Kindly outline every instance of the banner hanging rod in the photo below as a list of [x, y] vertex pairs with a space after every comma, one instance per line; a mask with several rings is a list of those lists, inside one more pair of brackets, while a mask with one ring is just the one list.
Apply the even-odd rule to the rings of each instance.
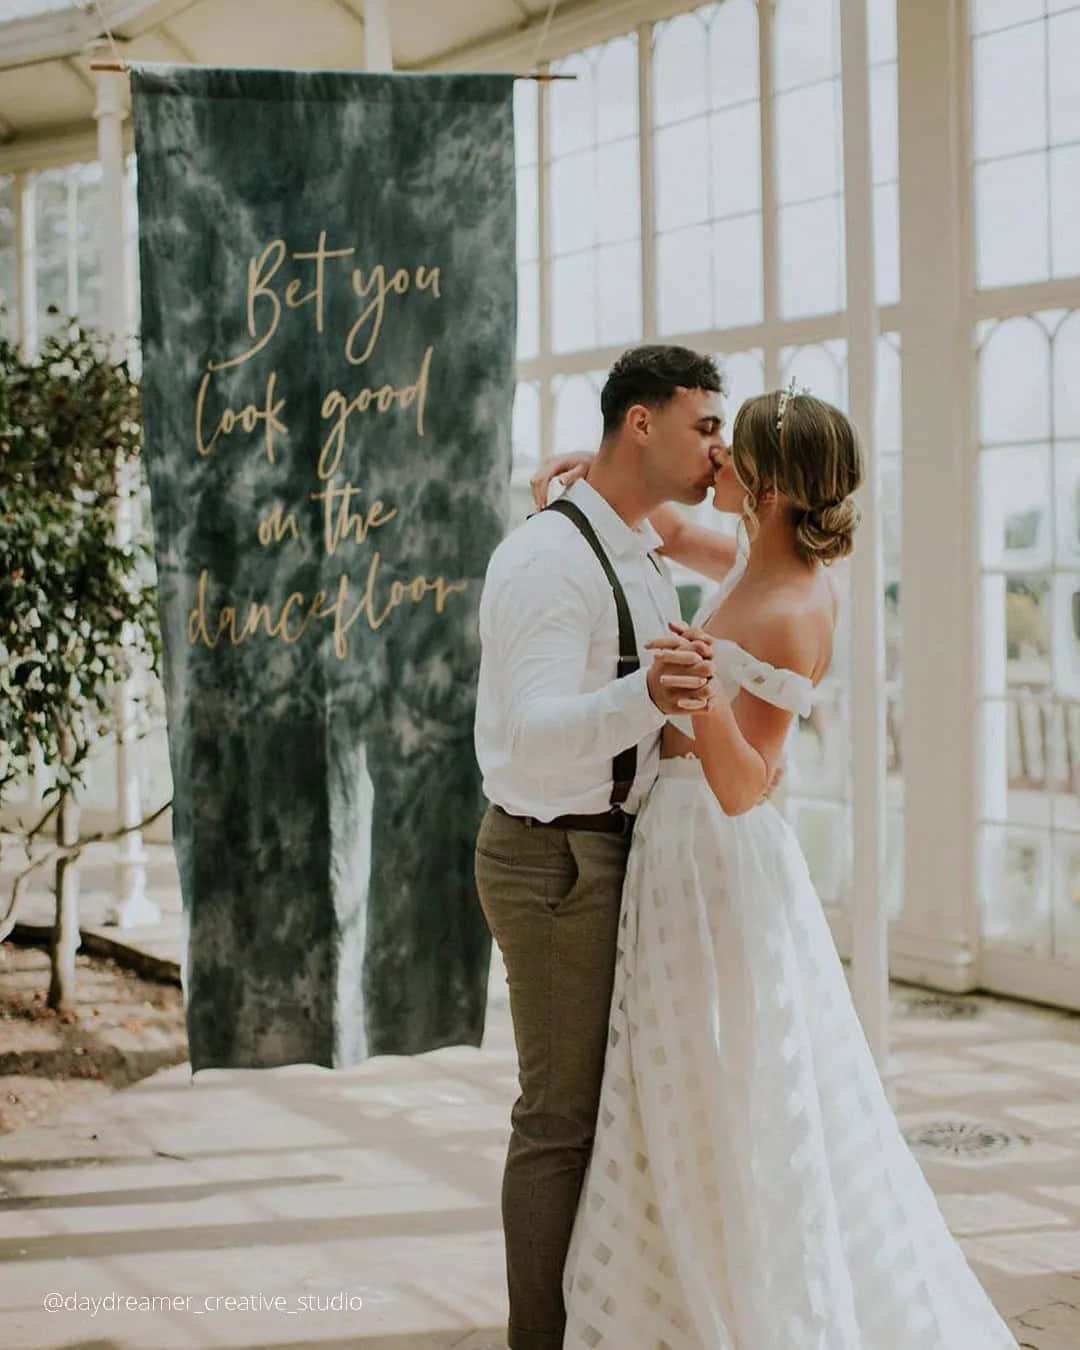
[[[577, 74], [563, 73], [535, 72], [515, 75], [514, 79], [529, 80], [540, 82], [546, 82], [576, 80]], [[135, 63], [102, 60], [90, 62], [89, 69], [95, 72], [107, 72], [127, 74]]]

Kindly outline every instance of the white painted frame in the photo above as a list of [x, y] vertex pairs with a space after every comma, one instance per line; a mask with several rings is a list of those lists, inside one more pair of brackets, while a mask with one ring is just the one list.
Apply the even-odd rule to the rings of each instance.
[[[976, 292], [974, 281], [970, 48], [966, 0], [898, 0], [901, 290], [900, 303], [878, 309], [878, 327], [901, 335], [903, 382], [903, 555], [904, 635], [905, 911], [890, 931], [892, 974], [954, 992], [981, 986], [1080, 1008], [1080, 980], [1074, 967], [980, 950], [976, 884], [977, 745], [971, 697], [978, 671], [979, 566], [977, 558], [974, 327], [979, 320], [1056, 307], [1080, 308], [1080, 277]], [[845, 337], [846, 314], [785, 321], [778, 317], [769, 52], [772, 0], [760, 0], [765, 317], [762, 324], [670, 336], [708, 350], [763, 350], [767, 385], [778, 383], [780, 348]], [[542, 55], [547, 62], [631, 31], [639, 34], [639, 91], [650, 89], [652, 24], [698, 7], [690, 0], [600, 0], [555, 12]], [[620, 353], [608, 347], [556, 357], [551, 352], [549, 271], [544, 262], [549, 228], [544, 107], [559, 87], [540, 86], [540, 355], [518, 365], [519, 378], [540, 386], [542, 444], [550, 447], [553, 422], [552, 378], [606, 366]], [[46, 140], [0, 147], [0, 172], [18, 172], [26, 201], [33, 195], [32, 171], [94, 157], [93, 129], [83, 126]], [[643, 338], [656, 336], [656, 261], [651, 126], [647, 98], [642, 98], [639, 143], [641, 178]], [[542, 17], [511, 35], [471, 45], [429, 64], [427, 69], [525, 70], [534, 58]], [[850, 945], [850, 925], [845, 916], [832, 916], [842, 951]], [[169, 4], [140, 5], [147, 21], [167, 15]]]

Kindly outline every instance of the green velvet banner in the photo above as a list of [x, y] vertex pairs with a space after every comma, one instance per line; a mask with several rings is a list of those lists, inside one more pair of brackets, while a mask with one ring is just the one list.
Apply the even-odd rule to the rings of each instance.
[[507, 516], [515, 322], [515, 231], [511, 77], [378, 75], [153, 67], [132, 72], [138, 176], [145, 436], [165, 647], [165, 680], [177, 850], [185, 908], [187, 1018], [193, 1068], [310, 1062], [343, 1067], [374, 1053], [411, 1053], [482, 1038], [490, 941], [474, 891], [472, 849], [483, 801], [471, 741], [478, 655], [477, 609], [483, 573]]

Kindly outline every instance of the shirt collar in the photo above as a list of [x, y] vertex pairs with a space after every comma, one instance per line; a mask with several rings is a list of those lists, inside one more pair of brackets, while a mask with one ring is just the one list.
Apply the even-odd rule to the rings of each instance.
[[605, 498], [582, 478], [574, 483], [565, 496], [582, 510], [610, 552], [616, 556], [626, 556], [634, 553], [647, 554], [659, 548], [664, 541], [646, 517], [637, 527], [630, 527], [618, 514]]

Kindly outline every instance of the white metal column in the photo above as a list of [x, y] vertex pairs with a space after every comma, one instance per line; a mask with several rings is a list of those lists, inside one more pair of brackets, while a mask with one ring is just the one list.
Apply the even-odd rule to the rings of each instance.
[[948, 0], [936, 5], [900, 0], [898, 14], [903, 470], [902, 586], [903, 744], [905, 787], [905, 907], [892, 933], [892, 970], [897, 976], [957, 993], [978, 983], [975, 867], [976, 777], [975, 754], [975, 628], [978, 603], [975, 499], [969, 449], [973, 361], [963, 312], [970, 271], [970, 245], [963, 185], [967, 170], [960, 127], [964, 29], [964, 0]]
[[774, 0], [763, 0], [758, 5], [759, 47], [760, 147], [762, 220], [763, 308], [763, 327], [767, 338], [763, 341], [764, 389], [776, 389], [781, 383], [779, 342], [773, 338], [779, 318], [779, 212], [777, 184], [776, 125], [774, 98]]
[[35, 185], [33, 177], [25, 172], [17, 172], [14, 177], [14, 235], [16, 270], [16, 336], [22, 361], [31, 361], [37, 345], [35, 254], [35, 220], [34, 211]]
[[[14, 244], [16, 270], [15, 287], [15, 338], [22, 361], [31, 362], [37, 348], [36, 242], [35, 213], [36, 182], [33, 175], [25, 171], [15, 172], [13, 180]], [[40, 809], [50, 780], [40, 750], [35, 750], [32, 777], [27, 786], [27, 805], [34, 809]]]
[[841, 14], [848, 366], [850, 409], [861, 436], [865, 458], [865, 482], [859, 495], [862, 514], [856, 558], [852, 570], [852, 703], [854, 866], [852, 910], [854, 996], [865, 1033], [880, 1070], [884, 1068], [888, 1047], [888, 935], [885, 905], [885, 820], [884, 613], [879, 470], [875, 440], [875, 374], [878, 327], [875, 286], [867, 16], [865, 0], [843, 0]]
[[[102, 182], [99, 223], [100, 259], [102, 278], [102, 328], [108, 338], [112, 359], [119, 362], [127, 354], [124, 330], [126, 319], [124, 251], [124, 162], [122, 133], [124, 80], [113, 73], [97, 73], [97, 101], [95, 111]], [[129, 831], [118, 841], [116, 863], [116, 902], [107, 919], [126, 928], [160, 921], [160, 909], [146, 894], [146, 856], [140, 831], [132, 829], [143, 818], [138, 768], [133, 682], [125, 681], [116, 694], [116, 737], [118, 825]], [[137, 503], [133, 465], [117, 462], [118, 493], [115, 519], [116, 541], [121, 547], [130, 545], [135, 535]]]
[[370, 72], [391, 72], [393, 68], [391, 33], [387, 0], [364, 0], [364, 69]]

